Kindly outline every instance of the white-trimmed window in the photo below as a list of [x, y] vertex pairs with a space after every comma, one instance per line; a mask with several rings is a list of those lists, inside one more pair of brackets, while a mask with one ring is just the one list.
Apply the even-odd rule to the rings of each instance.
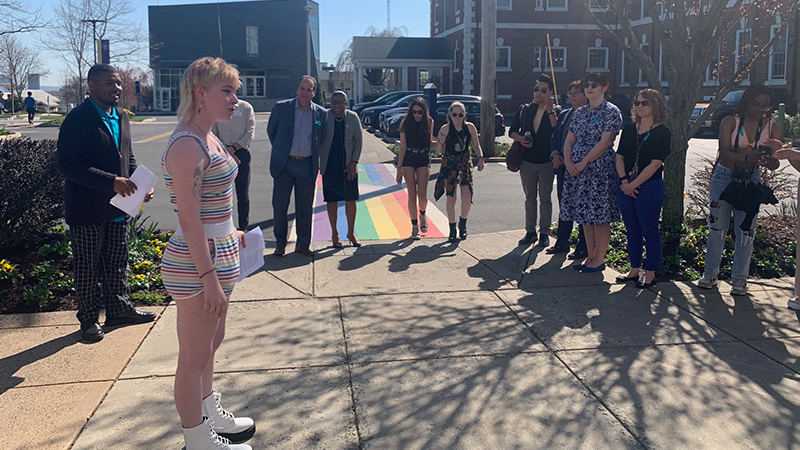
[[640, 5], [640, 19], [642, 20], [648, 17], [648, 8], [646, 2], [649, 0], [641, 0]]
[[620, 77], [620, 82], [621, 86], [629, 86], [630, 82], [629, 77], [629, 70], [631, 61], [628, 52], [623, 51], [621, 61], [622, 61]]
[[718, 75], [720, 62], [720, 48], [719, 45], [712, 55], [709, 64], [706, 69], [705, 80], [704, 84], [709, 85], [713, 85], [716, 83]]
[[[779, 40], [776, 41], [771, 49], [769, 61], [769, 80], [776, 81], [786, 81], [787, 52], [787, 41], [786, 36], [788, 33], [788, 29], [784, 29]], [[770, 38], [774, 37], [776, 33], [780, 30], [781, 25], [771, 25], [770, 34]]]
[[568, 0], [547, 0], [547, 11], [568, 11]]
[[456, 47], [453, 52], [453, 72], [456, 73], [460, 72], [459, 64], [460, 62], [460, 48]]
[[264, 71], [254, 71], [252, 72], [244, 72], [241, 76], [242, 83], [237, 91], [237, 96], [244, 98], [261, 98], [266, 97], [266, 77]]
[[608, 71], [608, 47], [588, 47], [588, 58], [587, 71]]
[[[752, 30], [748, 28], [736, 30], [736, 47], [735, 68], [735, 72], [739, 71], [742, 65], [746, 64], [752, 52]], [[749, 83], [749, 73], [742, 78], [745, 84]]]
[[443, 26], [444, 30], [447, 30], [447, 22], [448, 4], [448, 0], [443, 0]]
[[503, 70], [511, 70], [511, 46], [497, 46], [496, 49], [496, 68]]
[[439, 4], [437, 1], [434, 6], [434, 25], [438, 25], [439, 23]]
[[535, 11], [542, 11], [544, 8], [544, 0], [535, 0]]
[[590, 0], [590, 6], [591, 10], [599, 12], [607, 10], [609, 7], [609, 0]]
[[541, 71], [542, 69], [542, 47], [538, 46], [534, 47], [533, 58], [533, 70], [536, 71]]
[[455, 0], [454, 6], [455, 10], [455, 15], [456, 15], [460, 14], [461, 10], [461, 2], [462, 4], [463, 0]]
[[246, 26], [246, 52], [247, 56], [259, 56], [259, 31], [257, 26]]
[[497, 10], [511, 10], [512, 8], [512, 0], [497, 0]]
[[545, 58], [545, 67], [548, 71], [551, 67], [551, 63], [550, 60], [552, 55], [553, 67], [553, 71], [566, 71], [567, 65], [567, 47], [551, 47], [550, 50], [551, 54], [547, 54], [545, 50], [544, 60]]
[[[642, 68], [639, 68], [638, 77], [638, 86], [648, 86], [648, 81], [647, 76], [645, 72]], [[647, 56], [649, 53], [649, 43], [642, 43], [641, 45], [641, 49]]]

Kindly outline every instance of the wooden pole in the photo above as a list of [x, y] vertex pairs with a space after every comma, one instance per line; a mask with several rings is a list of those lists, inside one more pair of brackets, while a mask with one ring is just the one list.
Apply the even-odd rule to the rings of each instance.
[[557, 93], [557, 89], [556, 80], [554, 73], [554, 67], [551, 48], [550, 36], [548, 32], [546, 36], [547, 37], [548, 55], [550, 63], [551, 72], [551, 76], [553, 81], [555, 101], [555, 105], [559, 105], [559, 98]]
[[482, 0], [481, 27], [481, 78], [480, 82], [481, 104], [481, 145], [484, 156], [489, 157], [495, 155], [495, 122], [496, 84], [496, 56], [497, 34], [496, 24], [497, 18], [497, 0]]

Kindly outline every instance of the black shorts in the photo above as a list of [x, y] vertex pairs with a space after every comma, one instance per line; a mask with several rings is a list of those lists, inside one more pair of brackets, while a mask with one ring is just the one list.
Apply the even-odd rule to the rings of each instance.
[[403, 162], [402, 167], [411, 167], [415, 168], [426, 167], [430, 167], [431, 165], [430, 153], [429, 149], [407, 149], [404, 158]]

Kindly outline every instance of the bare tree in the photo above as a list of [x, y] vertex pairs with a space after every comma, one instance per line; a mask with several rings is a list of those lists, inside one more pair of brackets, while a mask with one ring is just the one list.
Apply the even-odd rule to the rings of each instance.
[[[742, 0], [644, 0], [652, 18], [653, 42], [662, 44], [662, 74], [658, 72], [657, 67], [650, 55], [643, 50], [637, 31], [629, 17], [629, 3], [625, 0], [594, 0], [595, 9], [591, 8], [592, 0], [581, 0], [601, 30], [638, 63], [653, 88], [663, 90], [662, 78], [669, 87], [669, 104], [672, 114], [667, 124], [672, 133], [671, 153], [665, 163], [666, 198], [663, 211], [664, 224], [668, 226], [682, 222], [686, 157], [689, 138], [694, 135], [726, 94], [745, 80], [756, 62], [765, 56], [785, 31], [789, 22], [798, 12], [799, 1], [771, 0], [750, 1]], [[713, 100], [702, 116], [689, 126], [689, 118], [700, 95], [700, 90], [706, 78], [707, 65], [719, 50], [720, 62], [716, 74], [719, 84]], [[753, 23], [753, 41], [729, 52], [725, 44], [742, 19]], [[776, 23], [779, 18], [780, 28], [773, 36], [769, 34], [770, 26]], [[600, 12], [596, 11], [597, 3], [608, 5], [608, 9]], [[759, 35], [768, 35], [766, 40], [759, 41]]]
[[21, 33], [32, 32], [47, 25], [42, 13], [41, 8], [35, 9], [31, 9], [30, 5], [18, 0], [0, 0], [0, 36]]
[[[8, 79], [13, 97], [21, 99], [24, 91], [28, 83], [28, 76], [33, 73], [44, 74], [41, 70], [42, 66], [37, 53], [34, 49], [23, 44], [19, 38], [13, 34], [0, 35], [0, 72], [4, 73]], [[14, 101], [11, 102], [12, 114], [14, 107]]]
[[[340, 52], [335, 59], [334, 64], [335, 69], [333, 73], [346, 73], [353, 72], [353, 42], [351, 38], [345, 44]], [[394, 69], [382, 68], [384, 69], [369, 69], [365, 71], [365, 78], [371, 86], [382, 85], [388, 81], [394, 76]], [[370, 26], [365, 32], [365, 36], [374, 37], [402, 37], [407, 35], [407, 28], [402, 26], [389, 29], [380, 30]], [[354, 80], [354, 82], [363, 82], [363, 80]]]
[[[54, 9], [54, 26], [50, 27], [47, 38], [41, 40], [43, 46], [57, 54], [67, 65], [72, 75], [78, 77], [81, 99], [83, 95], [83, 80], [88, 69], [94, 62], [94, 39], [106, 39], [110, 41], [110, 57], [112, 64], [127, 63], [139, 63], [146, 65], [147, 57], [146, 53], [148, 37], [141, 23], [132, 22], [129, 17], [136, 11], [132, 0], [62, 0]], [[87, 23], [93, 19], [95, 24]]]

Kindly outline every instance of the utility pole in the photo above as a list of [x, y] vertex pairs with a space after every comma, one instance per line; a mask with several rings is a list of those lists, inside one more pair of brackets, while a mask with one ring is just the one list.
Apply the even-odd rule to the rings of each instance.
[[391, 30], [391, 0], [387, 0], [387, 31]]
[[107, 21], [103, 19], [85, 19], [80, 21], [83, 23], [91, 23], [93, 28], [93, 37], [94, 59], [94, 64], [98, 64], [97, 53], [97, 38], [96, 27], [97, 23], [106, 23]]
[[495, 155], [495, 113], [496, 91], [496, 53], [497, 31], [496, 27], [497, 15], [497, 0], [482, 0], [481, 29], [481, 82], [480, 86], [481, 102], [481, 145], [484, 156], [489, 157]]
[[311, 34], [312, 32], [310, 24], [310, 12], [312, 8], [310, 6], [306, 6], [302, 9], [306, 12], [307, 20], [306, 47], [306, 58], [307, 62], [306, 67], [306, 75], [311, 75]]

